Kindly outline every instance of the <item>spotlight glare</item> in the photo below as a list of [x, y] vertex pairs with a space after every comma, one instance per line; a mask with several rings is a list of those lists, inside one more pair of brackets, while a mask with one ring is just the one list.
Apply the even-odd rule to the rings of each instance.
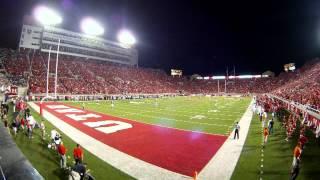
[[33, 13], [34, 16], [36, 20], [40, 22], [43, 25], [56, 25], [61, 23], [62, 21], [62, 17], [56, 12], [55, 11], [44, 6], [40, 6], [36, 7]]
[[81, 22], [81, 28], [83, 32], [89, 35], [99, 36], [100, 35], [104, 34], [104, 28], [95, 20], [93, 18], [87, 17], [88, 18], [84, 18]]
[[119, 42], [122, 44], [131, 46], [132, 45], [136, 43], [136, 39], [135, 38], [131, 32], [127, 30], [121, 30], [118, 35], [117, 37]]

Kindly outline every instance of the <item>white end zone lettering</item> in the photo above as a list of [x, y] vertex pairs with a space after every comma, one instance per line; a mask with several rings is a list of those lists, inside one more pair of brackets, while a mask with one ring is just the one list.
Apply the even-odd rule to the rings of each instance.
[[64, 105], [46, 105], [48, 108], [53, 109], [63, 109], [70, 108]]
[[71, 114], [66, 114], [66, 116], [76, 121], [80, 121], [87, 120], [89, 118], [99, 118], [102, 116], [90, 113], [88, 114], [83, 115]]
[[59, 109], [55, 110], [56, 112], [63, 113], [71, 113], [80, 112], [78, 113], [83, 112], [84, 112], [84, 111], [77, 109], [72, 108], [68, 108], [66, 109]]
[[[104, 133], [109, 134], [122, 130], [132, 128], [133, 126], [131, 124], [119, 121], [111, 120], [106, 120], [102, 121], [92, 122], [88, 122], [82, 123], [90, 127], [95, 128], [95, 129]], [[102, 126], [110, 125], [112, 124], [114, 124], [116, 125], [105, 127]]]

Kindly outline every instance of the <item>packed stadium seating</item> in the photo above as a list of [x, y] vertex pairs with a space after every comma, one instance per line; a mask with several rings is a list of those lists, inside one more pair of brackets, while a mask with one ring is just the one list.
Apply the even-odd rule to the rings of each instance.
[[[224, 92], [224, 80], [219, 81], [220, 87], [218, 91], [218, 80], [190, 80], [186, 77], [171, 77], [161, 70], [135, 67], [76, 57], [65, 56], [59, 55], [58, 81], [57, 92], [64, 94], [113, 94], [144, 93], [148, 94], [165, 93], [177, 93], [181, 92], [189, 94], [196, 93], [201, 93], [206, 94], [211, 93]], [[296, 71], [287, 73], [283, 71], [278, 77], [228, 80], [227, 83], [227, 93], [264, 93], [269, 92], [287, 99], [311, 106], [316, 109], [320, 109], [320, 59], [315, 59]], [[48, 54], [26, 50], [15, 51], [7, 49], [0, 49], [0, 64], [5, 70], [7, 76], [11, 84], [29, 86], [29, 92], [34, 94], [45, 93], [46, 91], [47, 64]], [[50, 60], [50, 65], [49, 92], [54, 92], [54, 86], [56, 57], [53, 53]]]
[[320, 63], [319, 59], [317, 59], [310, 62], [303, 67], [299, 70], [298, 71], [296, 77], [289, 82], [285, 84], [282, 86], [278, 86], [278, 88], [273, 91], [273, 93], [286, 99], [292, 100], [292, 101], [307, 105], [315, 109], [320, 109]]

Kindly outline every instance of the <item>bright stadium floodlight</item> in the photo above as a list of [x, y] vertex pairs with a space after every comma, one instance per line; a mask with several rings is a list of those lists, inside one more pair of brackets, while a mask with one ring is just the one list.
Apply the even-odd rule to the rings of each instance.
[[136, 43], [136, 39], [135, 38], [131, 32], [127, 30], [121, 30], [118, 34], [117, 39], [118, 37], [118, 41], [122, 44], [131, 46]]
[[92, 18], [88, 17], [84, 18], [81, 22], [81, 29], [84, 33], [89, 35], [98, 36], [104, 34], [104, 29], [102, 25], [101, 26], [99, 22], [98, 22]]
[[62, 22], [62, 18], [58, 13], [51, 9], [44, 6], [39, 6], [35, 8], [33, 14], [36, 20], [40, 22], [43, 25], [56, 25], [61, 23]]

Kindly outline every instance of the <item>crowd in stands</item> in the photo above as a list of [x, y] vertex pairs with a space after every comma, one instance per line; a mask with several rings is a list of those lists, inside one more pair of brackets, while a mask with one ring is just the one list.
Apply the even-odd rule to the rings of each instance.
[[[227, 93], [239, 93], [243, 94], [254, 93], [270, 93], [288, 100], [302, 104], [315, 110], [320, 110], [320, 60], [316, 59], [309, 62], [301, 68], [293, 72], [284, 72], [276, 77], [244, 79], [214, 80], [191, 80], [184, 76], [180, 77], [174, 77], [167, 75], [164, 71], [155, 69], [141, 68], [101, 61], [60, 55], [59, 58], [57, 91], [59, 94], [74, 95], [78, 94], [95, 95], [112, 94], [116, 95], [135, 94], [149, 94], [172, 93], [195, 94], [212, 94], [225, 92], [225, 86]], [[29, 94], [37, 94], [46, 93], [48, 55], [40, 52], [25, 50], [15, 51], [7, 49], [0, 49], [0, 85], [4, 86], [13, 85], [28, 86]], [[286, 130], [287, 136], [286, 140], [288, 141], [297, 127], [297, 122], [301, 123], [300, 128], [300, 134], [297, 146], [294, 151], [294, 156], [293, 167], [299, 166], [300, 160], [300, 156], [305, 144], [308, 140], [305, 135], [305, 129], [308, 128], [315, 132], [317, 139], [320, 135], [320, 121], [296, 108], [270, 98], [267, 96], [259, 96], [257, 103], [262, 106], [265, 112], [269, 112], [273, 114], [283, 108], [289, 110], [289, 114], [285, 115], [280, 115], [283, 120], [282, 125]], [[42, 137], [45, 140], [45, 128], [43, 122], [37, 124], [28, 111], [23, 102], [19, 101], [16, 104], [17, 111], [22, 111], [25, 113], [16, 116], [11, 125], [15, 136], [19, 129], [27, 134], [28, 138], [32, 139], [33, 130], [37, 125], [41, 131]], [[56, 55], [52, 54], [49, 65], [49, 93], [54, 92], [55, 75], [56, 67]], [[62, 168], [66, 168], [66, 150], [62, 142], [52, 144], [57, 150], [59, 154]], [[9, 128], [7, 117], [8, 107], [1, 107], [1, 115], [6, 127]], [[82, 164], [83, 154], [74, 152], [74, 157], [76, 164]], [[267, 136], [273, 131], [268, 122], [268, 129], [265, 125], [265, 137], [264, 144], [267, 142]], [[56, 134], [51, 138], [55, 140]]]
[[271, 92], [274, 94], [282, 97], [289, 100], [300, 103], [301, 104], [307, 105], [315, 109], [320, 109], [320, 63], [319, 59], [317, 59], [310, 62], [297, 71], [297, 76], [287, 83], [282, 86], [278, 86], [278, 88]]
[[30, 67], [28, 54], [29, 56], [29, 51], [26, 50], [16, 51], [8, 49], [1, 49], [0, 54], [0, 60], [1, 68], [5, 68], [4, 69], [7, 73], [7, 77], [12, 84], [26, 86], [27, 82], [27, 72], [29, 72], [29, 67]]
[[[61, 94], [147, 94], [170, 93], [199, 94], [199, 93], [208, 94], [216, 93], [225, 91], [225, 80], [191, 80], [184, 76], [180, 77], [174, 77], [167, 75], [164, 71], [160, 70], [144, 68], [140, 68], [101, 61], [60, 55], [59, 58], [58, 75], [57, 92]], [[226, 93], [263, 93], [270, 92], [286, 99], [308, 105], [313, 108], [320, 109], [320, 60], [316, 59], [294, 72], [283, 72], [278, 77], [243, 79], [233, 79], [227, 80]], [[6, 70], [6, 75], [11, 83], [16, 85], [23, 84], [28, 84], [30, 94], [46, 93], [46, 87], [48, 54], [41, 53], [41, 52], [25, 50], [15, 51], [7, 49], [0, 49], [0, 64]], [[50, 61], [49, 93], [54, 93], [56, 55], [52, 54]]]

